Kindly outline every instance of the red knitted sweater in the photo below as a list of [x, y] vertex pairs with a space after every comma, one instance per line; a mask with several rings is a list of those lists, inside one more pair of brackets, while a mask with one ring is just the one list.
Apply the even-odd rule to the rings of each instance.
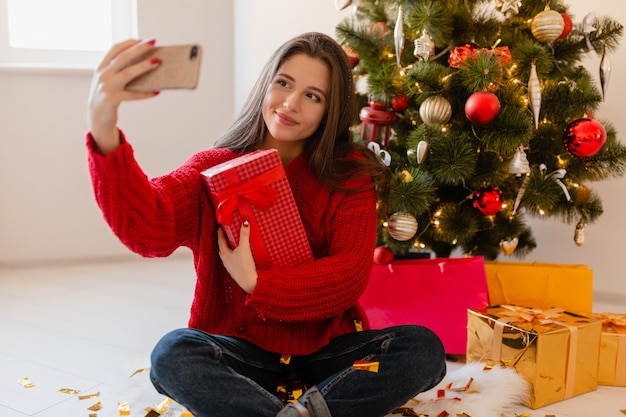
[[[197, 153], [179, 168], [164, 176], [149, 180], [134, 158], [133, 150], [122, 134], [122, 145], [106, 157], [98, 152], [91, 134], [87, 135], [88, 161], [95, 197], [105, 219], [118, 238], [131, 250], [145, 257], [166, 257], [183, 245], [193, 253], [197, 282], [188, 326], [211, 333], [241, 337], [270, 351], [282, 354], [307, 354], [317, 350], [339, 335], [355, 331], [354, 319], [364, 319], [358, 307], [358, 298], [364, 290], [371, 270], [377, 219], [374, 190], [351, 193], [330, 192], [312, 173], [303, 154], [286, 165], [285, 170], [310, 243], [315, 260], [310, 263], [291, 268], [259, 270], [257, 285], [252, 294], [245, 293], [227, 273], [218, 255], [216, 220], [201, 174], [205, 169], [238, 156], [227, 149], [212, 149]], [[361, 185], [351, 180], [346, 185]], [[284, 239], [290, 239], [287, 230]]]

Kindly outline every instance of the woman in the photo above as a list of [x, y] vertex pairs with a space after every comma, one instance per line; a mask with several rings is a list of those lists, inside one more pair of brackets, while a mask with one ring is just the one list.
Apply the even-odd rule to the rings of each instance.
[[[163, 337], [152, 353], [151, 379], [157, 390], [185, 406], [196, 416], [309, 416], [314, 417], [383, 416], [439, 382], [445, 373], [444, 351], [438, 338], [431, 331], [415, 325], [357, 332], [354, 324], [364, 320], [357, 302], [366, 285], [371, 268], [377, 220], [375, 192], [386, 189], [387, 170], [369, 150], [351, 140], [350, 128], [355, 106], [350, 68], [341, 46], [321, 33], [306, 33], [287, 42], [276, 51], [266, 65], [237, 120], [217, 142], [215, 148], [197, 153], [173, 173], [149, 180], [134, 159], [132, 148], [116, 125], [119, 103], [157, 95], [124, 90], [124, 86], [132, 79], [159, 66], [158, 60], [144, 60], [126, 67], [154, 47], [154, 42], [131, 40], [115, 45], [106, 55], [95, 74], [89, 101], [89, 162], [95, 196], [112, 230], [127, 247], [145, 257], [167, 256], [182, 245], [193, 252], [197, 281], [188, 328], [176, 330]], [[279, 152], [315, 258], [313, 262], [290, 268], [257, 270], [249, 246], [249, 228], [244, 221], [238, 248], [229, 248], [204, 188], [201, 171], [250, 151], [271, 148]], [[378, 369], [359, 370], [361, 361], [378, 364]]]

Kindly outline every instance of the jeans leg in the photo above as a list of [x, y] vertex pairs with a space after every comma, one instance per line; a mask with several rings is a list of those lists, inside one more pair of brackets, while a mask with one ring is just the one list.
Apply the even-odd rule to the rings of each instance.
[[230, 417], [235, 416], [258, 417], [273, 417], [285, 406], [275, 394], [279, 362], [279, 356], [265, 351], [254, 345], [240, 339], [213, 335], [194, 329], [180, 329], [169, 333], [160, 340], [152, 352], [150, 377], [157, 391], [168, 396], [187, 408], [196, 417]]
[[[406, 403], [412, 397], [435, 386], [445, 375], [446, 369], [444, 348], [438, 337], [429, 329], [419, 326], [398, 326], [381, 330], [365, 331], [341, 336], [316, 353], [303, 358], [301, 366], [304, 380], [314, 383], [324, 399], [332, 417], [378, 417], [383, 416]], [[352, 369], [355, 360], [363, 360], [379, 362], [379, 372], [373, 372]], [[307, 392], [300, 400], [306, 404]], [[327, 416], [315, 416], [313, 412], [311, 417], [329, 417]]]

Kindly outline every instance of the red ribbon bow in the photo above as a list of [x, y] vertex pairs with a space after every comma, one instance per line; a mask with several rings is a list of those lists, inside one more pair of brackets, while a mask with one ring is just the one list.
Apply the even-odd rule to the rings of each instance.
[[251, 183], [246, 183], [244, 187], [233, 189], [228, 189], [218, 194], [221, 201], [218, 205], [216, 211], [216, 215], [219, 223], [225, 225], [231, 224], [234, 212], [236, 208], [242, 206], [242, 201], [246, 201], [250, 204], [262, 210], [266, 210], [270, 208], [273, 203], [277, 201], [278, 197], [276, 190], [266, 185], [262, 185], [257, 187], [253, 186], [247, 186]]

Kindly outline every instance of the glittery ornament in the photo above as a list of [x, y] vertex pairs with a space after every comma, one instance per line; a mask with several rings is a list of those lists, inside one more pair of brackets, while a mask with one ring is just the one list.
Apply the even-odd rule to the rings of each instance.
[[577, 224], [575, 229], [574, 238], [573, 238], [576, 245], [580, 247], [584, 245], [585, 239], [585, 229], [587, 225], [586, 224], [582, 218]]
[[451, 105], [447, 99], [440, 95], [432, 96], [425, 99], [420, 106], [419, 113], [421, 118], [424, 123], [441, 124], [445, 124], [450, 120], [452, 112]]
[[497, 187], [485, 186], [473, 194], [473, 206], [481, 212], [485, 216], [494, 215], [500, 211], [503, 203], [502, 193]]
[[502, 2], [500, 11], [507, 16], [516, 15], [519, 13], [519, 5], [522, 3], [518, 0], [503, 0]]
[[459, 68], [464, 65], [465, 61], [469, 58], [475, 55], [476, 51], [480, 50], [480, 46], [470, 43], [466, 43], [466, 44], [458, 46], [452, 49], [449, 56], [448, 61], [450, 67], [455, 68]]
[[434, 54], [435, 50], [435, 45], [433, 39], [429, 36], [428, 31], [424, 29], [420, 38], [416, 39], [414, 42], [414, 56], [423, 60], [426, 61]]
[[534, 61], [531, 65], [531, 70], [528, 85], [528, 92], [531, 110], [532, 110], [534, 120], [535, 128], [538, 129], [539, 118], [541, 106], [541, 88], [536, 69]]
[[517, 176], [518, 177], [531, 172], [530, 166], [525, 152], [523, 148], [519, 147], [516, 151], [509, 165], [508, 172]]
[[401, 65], [401, 56], [404, 49], [405, 36], [404, 35], [404, 24], [403, 9], [401, 5], [398, 9], [398, 13], [395, 25], [394, 32], [394, 39], [397, 65], [400, 69]]
[[600, 79], [602, 90], [603, 96], [605, 100], [607, 91], [610, 78], [611, 68], [611, 62], [609, 57], [606, 51], [606, 47], [604, 47], [599, 70]]
[[401, 241], [406, 241], [414, 237], [417, 231], [418, 225], [416, 218], [412, 214], [404, 212], [398, 212], [390, 216], [388, 223], [388, 231], [390, 236], [396, 240]]
[[508, 240], [501, 240], [500, 243], [500, 247], [503, 252], [506, 256], [510, 256], [515, 250], [518, 246], [519, 240], [516, 236], [515, 238]]
[[399, 94], [396, 96], [392, 97], [391, 102], [391, 106], [394, 111], [398, 112], [402, 112], [408, 109], [409, 105], [409, 101], [407, 96], [403, 94]]
[[534, 37], [541, 42], [549, 42], [557, 39], [563, 31], [564, 27], [564, 20], [560, 13], [552, 10], [546, 10], [540, 13], [531, 21], [531, 31]]
[[571, 154], [578, 157], [589, 157], [594, 155], [600, 151], [606, 142], [606, 132], [603, 126], [594, 119], [588, 118], [582, 118], [574, 121], [569, 124], [564, 131], [563, 136], [564, 145], [567, 151]]

